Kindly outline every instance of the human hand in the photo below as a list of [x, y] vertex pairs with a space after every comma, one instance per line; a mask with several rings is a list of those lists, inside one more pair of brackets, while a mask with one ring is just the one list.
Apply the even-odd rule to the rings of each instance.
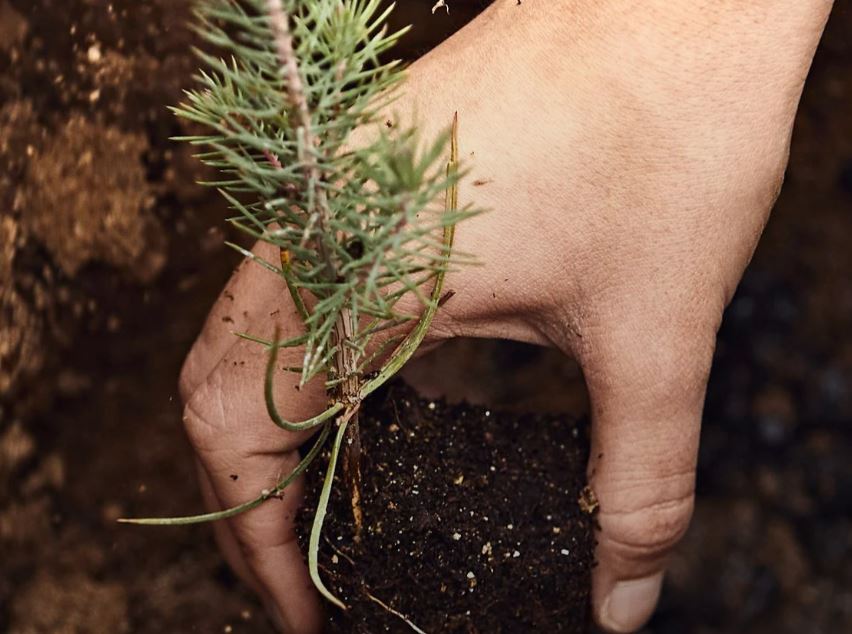
[[[462, 157], [471, 172], [461, 185], [461, 199], [491, 210], [458, 227], [457, 248], [476, 255], [484, 266], [450, 272], [445, 285], [457, 294], [438, 312], [428, 338], [432, 346], [454, 337], [498, 337], [556, 347], [581, 363], [591, 397], [593, 429], [590, 481], [600, 502], [601, 530], [592, 590], [596, 617], [606, 629], [619, 632], [639, 629], [656, 604], [667, 554], [686, 530], [693, 503], [695, 464], [703, 399], [719, 322], [756, 244], [779, 187], [787, 157], [790, 131], [801, 88], [831, 3], [823, 0], [790, 3], [774, 0], [733, 8], [722, 3], [592, 1], [499, 2], [462, 32], [413, 66], [403, 97], [393, 107], [403, 118], [416, 116], [426, 138], [444, 128], [458, 110]], [[213, 309], [202, 334], [188, 358], [181, 379], [187, 429], [199, 456], [199, 471], [206, 502], [214, 510], [249, 500], [297, 463], [296, 449], [306, 436], [286, 433], [269, 422], [261, 394], [266, 358], [256, 345], [232, 337], [231, 331], [247, 331], [270, 338], [277, 325], [285, 337], [297, 335], [300, 322], [279, 279], [251, 263], [240, 268]], [[281, 616], [282, 626], [293, 632], [312, 632], [321, 628], [320, 610], [293, 534], [293, 517], [301, 491], [297, 483], [279, 503], [268, 503], [250, 513], [216, 525], [217, 537], [231, 565]], [[317, 384], [296, 392], [292, 377], [277, 381], [277, 401], [287, 418], [305, 418], [322, 409], [325, 394]]]

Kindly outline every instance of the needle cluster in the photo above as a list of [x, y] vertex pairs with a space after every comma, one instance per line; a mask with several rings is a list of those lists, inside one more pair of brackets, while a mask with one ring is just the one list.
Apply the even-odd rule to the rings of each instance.
[[[324, 373], [331, 386], [346, 379], [336, 358], [347, 356], [346, 373], [363, 373], [371, 360], [366, 351], [376, 333], [420, 316], [398, 312], [397, 303], [406, 293], [418, 297], [424, 306], [429, 300], [421, 289], [447, 268], [440, 231], [469, 215], [470, 211], [432, 208], [459, 175], [443, 169], [448, 138], [444, 135], [422, 148], [415, 130], [401, 128], [378, 118], [404, 75], [398, 63], [382, 61], [403, 32], [387, 33], [386, 20], [392, 6], [382, 9], [380, 0], [203, 0], [198, 9], [197, 31], [218, 53], [198, 52], [207, 67], [198, 77], [200, 85], [175, 112], [202, 125], [208, 132], [184, 139], [203, 148], [200, 159], [222, 172], [216, 183], [236, 213], [230, 222], [252, 237], [280, 248], [281, 262], [259, 262], [286, 280], [301, 312], [305, 327], [302, 383]], [[354, 130], [369, 130], [370, 140], [350, 147]], [[343, 337], [340, 321], [347, 321]]]

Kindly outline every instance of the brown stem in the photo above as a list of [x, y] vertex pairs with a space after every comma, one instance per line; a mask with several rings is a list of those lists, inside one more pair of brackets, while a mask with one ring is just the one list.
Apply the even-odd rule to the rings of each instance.
[[[337, 320], [334, 337], [338, 350], [335, 356], [335, 371], [340, 382], [336, 385], [337, 397], [345, 404], [358, 407], [360, 386], [357, 371], [357, 351], [349, 345], [354, 336], [356, 326], [353, 322], [350, 311], [342, 310]], [[355, 531], [354, 538], [356, 543], [360, 541], [363, 519], [361, 504], [361, 447], [358, 415], [357, 409], [349, 422], [344, 443], [344, 475], [350, 490], [350, 497]]]
[[[304, 166], [307, 188], [313, 188], [314, 209], [310, 209], [303, 242], [307, 241], [314, 226], [318, 224], [321, 236], [331, 235], [331, 214], [325, 189], [321, 186], [322, 176], [314, 152], [318, 144], [313, 131], [310, 110], [293, 43], [293, 38], [289, 23], [289, 17], [280, 0], [267, 0], [267, 11], [281, 69], [286, 85], [286, 95], [293, 112], [296, 116], [302, 140], [300, 147], [299, 161]], [[326, 275], [330, 279], [336, 278], [336, 264], [321, 238], [317, 242], [318, 250], [327, 265]]]
[[[337, 277], [337, 267], [332, 254], [326, 247], [323, 237], [334, 235], [331, 226], [331, 214], [325, 189], [321, 185], [323, 176], [314, 153], [318, 145], [312, 126], [311, 114], [293, 42], [288, 15], [280, 0], [266, 0], [267, 11], [281, 69], [286, 85], [286, 96], [298, 125], [297, 132], [301, 138], [299, 162], [304, 166], [307, 190], [312, 190], [314, 205], [308, 212], [308, 221], [305, 228], [303, 243], [309, 240], [314, 227], [318, 226], [317, 250], [326, 265], [325, 278], [334, 281]], [[334, 343], [337, 347], [335, 358], [335, 371], [338, 379], [344, 379], [335, 387], [336, 397], [348, 406], [357, 407], [360, 388], [357, 371], [357, 351], [348, 345], [354, 338], [356, 327], [348, 310], [342, 310], [335, 325]], [[359, 541], [363, 520], [361, 508], [360, 434], [356, 411], [347, 430], [344, 465], [346, 478], [350, 487], [356, 541]], [[342, 66], [337, 69], [338, 74], [343, 72]]]
[[361, 468], [361, 446], [358, 413], [353, 416], [347, 429], [345, 440], [344, 469], [346, 480], [349, 486], [351, 507], [354, 525], [354, 543], [360, 543], [363, 525], [363, 514], [361, 502], [362, 481]]

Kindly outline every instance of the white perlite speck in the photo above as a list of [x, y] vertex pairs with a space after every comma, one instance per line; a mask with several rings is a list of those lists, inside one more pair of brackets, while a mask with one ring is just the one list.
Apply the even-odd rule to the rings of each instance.
[[93, 44], [87, 51], [87, 58], [90, 63], [98, 63], [102, 58], [102, 54], [100, 49], [97, 44]]

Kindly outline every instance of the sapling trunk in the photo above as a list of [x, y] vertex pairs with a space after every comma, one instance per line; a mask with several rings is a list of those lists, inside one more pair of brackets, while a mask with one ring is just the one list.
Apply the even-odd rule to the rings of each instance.
[[354, 539], [359, 542], [363, 523], [363, 515], [361, 509], [361, 447], [358, 410], [361, 406], [358, 397], [361, 386], [358, 375], [352, 337], [355, 330], [350, 311], [343, 311], [337, 321], [334, 340], [338, 350], [335, 361], [335, 373], [340, 381], [336, 388], [337, 400], [351, 405], [355, 409], [349, 424], [344, 441], [344, 454], [343, 461], [345, 478], [349, 487], [353, 520], [355, 528]]
[[[404, 78], [397, 63], [382, 61], [403, 32], [387, 33], [386, 20], [392, 8], [382, 9], [380, 0], [198, 0], [196, 32], [223, 57], [198, 52], [207, 67], [198, 77], [202, 87], [187, 92], [187, 101], [175, 110], [178, 115], [201, 126], [208, 132], [182, 139], [205, 150], [198, 157], [221, 172], [217, 185], [236, 215], [229, 220], [240, 230], [279, 249], [279, 263], [268, 262], [237, 245], [231, 246], [283, 280], [303, 324], [303, 334], [287, 340], [235, 333], [259, 344], [269, 353], [263, 393], [271, 422], [288, 431], [317, 430], [319, 437], [294, 472], [240, 506], [215, 513], [168, 519], [123, 520], [141, 524], [186, 524], [227, 518], [250, 510], [281, 493], [331, 442], [329, 463], [309, 540], [308, 563], [313, 583], [330, 602], [346, 608], [322, 583], [317, 564], [318, 543], [338, 459], [343, 449], [343, 473], [349, 489], [356, 541], [364, 525], [361, 509], [361, 449], [358, 412], [364, 399], [399, 371], [421, 343], [440, 304], [444, 277], [450, 262], [455, 224], [476, 212], [458, 207], [457, 118], [450, 133], [424, 145], [413, 127], [387, 126], [381, 113]], [[273, 390], [279, 348], [304, 348], [299, 383], [325, 379], [327, 410], [305, 421], [290, 422], [278, 412]], [[347, 146], [354, 129], [373, 129], [372, 141], [353, 149]], [[423, 310], [408, 314], [398, 309], [399, 300], [408, 295], [419, 299]], [[376, 335], [407, 325], [412, 329], [406, 337], [392, 337], [379, 346]], [[378, 371], [367, 374], [381, 360]]]

